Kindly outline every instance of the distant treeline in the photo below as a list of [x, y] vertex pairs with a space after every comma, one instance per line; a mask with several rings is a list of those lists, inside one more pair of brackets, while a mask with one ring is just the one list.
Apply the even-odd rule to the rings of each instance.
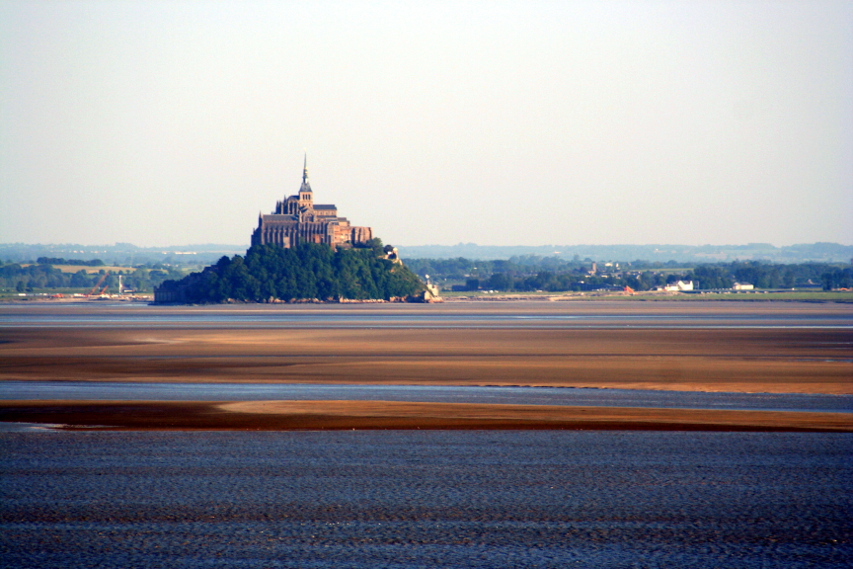
[[100, 259], [85, 260], [77, 259], [69, 259], [50, 257], [39, 257], [37, 260], [37, 264], [48, 265], [61, 265], [84, 266], [90, 266], [92, 267], [103, 266], [106, 264]]
[[[190, 302], [219, 302], [226, 299], [255, 300], [311, 298], [325, 299], [344, 298], [358, 299], [406, 296], [420, 290], [421, 284], [414, 273], [446, 286], [457, 283], [466, 288], [520, 292], [540, 290], [552, 292], [631, 288], [642, 291], [678, 281], [692, 281], [699, 290], [731, 288], [735, 282], [753, 284], [756, 288], [771, 289], [817, 286], [827, 290], [853, 287], [853, 269], [848, 265], [825, 263], [780, 264], [752, 261], [690, 265], [667, 262], [636, 261], [609, 266], [597, 264], [595, 273], [591, 274], [592, 262], [531, 255], [515, 257], [508, 260], [438, 259], [409, 259], [404, 268], [385, 259], [380, 240], [369, 248], [332, 250], [308, 246], [292, 249], [272, 247], [250, 249], [246, 256], [222, 257], [216, 264], [193, 276], [169, 285], [188, 291]], [[107, 271], [64, 273], [52, 264], [80, 264], [79, 260], [43, 257], [38, 260], [52, 262], [25, 266], [16, 263], [0, 264], [0, 290], [26, 292], [41, 289], [76, 289], [88, 292]], [[155, 264], [110, 273], [101, 284], [115, 291], [121, 272], [124, 288], [149, 293], [168, 280], [176, 281], [184, 275], [169, 267]]]
[[[95, 286], [107, 272], [103, 269], [96, 273], [88, 273], [82, 269], [74, 273], [65, 273], [50, 264], [42, 264], [25, 266], [15, 263], [0, 265], [0, 290], [20, 292], [29, 292], [39, 289], [78, 289], [82, 292], [87, 292]], [[142, 292], [152, 292], [154, 288], [166, 280], [180, 277], [181, 273], [165, 267], [159, 268], [135, 268], [111, 273], [105, 277], [100, 287], [108, 286], [113, 292], [117, 292], [118, 274], [122, 274], [122, 285], [126, 289]]]
[[368, 247], [333, 249], [329, 246], [317, 244], [302, 244], [294, 248], [286, 248], [270, 245], [252, 246], [244, 256], [222, 257], [217, 263], [178, 281], [165, 281], [157, 294], [172, 301], [191, 303], [217, 303], [229, 300], [264, 302], [275, 300], [290, 301], [302, 299], [334, 300], [347, 299], [388, 299], [413, 295], [424, 289], [417, 276], [402, 264], [386, 259], [381, 240], [375, 238]]
[[768, 289], [791, 288], [818, 285], [827, 290], [850, 287], [853, 283], [853, 269], [835, 264], [819, 263], [784, 264], [775, 264], [752, 261], [742, 261], [722, 264], [696, 266], [693, 271], [686, 274], [685, 278], [693, 280], [700, 289], [731, 288], [735, 282], [752, 284], [757, 288]]
[[809, 262], [842, 263], [850, 260], [853, 255], [853, 246], [834, 243], [819, 242], [776, 247], [768, 243], [752, 243], [740, 245], [703, 245], [697, 246], [674, 244], [622, 245], [553, 245], [531, 246], [488, 246], [471, 243], [448, 246], [429, 245], [415, 246], [398, 246], [400, 253], [405, 259], [446, 259], [459, 258], [496, 260], [522, 256], [554, 257], [565, 260], [589, 258], [601, 262], [606, 260], [619, 261], [628, 261], [632, 259], [645, 259], [658, 262], [673, 261], [692, 264], [751, 260], [784, 264]]
[[[52, 264], [76, 264], [81, 255], [101, 259], [105, 265], [134, 266], [161, 264], [177, 267], [191, 267], [196, 269], [214, 263], [223, 255], [231, 255], [245, 252], [247, 245], [200, 244], [162, 247], [138, 247], [129, 243], [118, 243], [114, 245], [54, 244], [35, 244], [8, 243], [0, 245], [0, 258], [8, 263], [40, 263], [43, 257]], [[62, 263], [54, 262], [61, 259]]]
[[839, 264], [821, 263], [778, 264], [754, 261], [744, 261], [686, 266], [682, 263], [637, 261], [609, 266], [598, 263], [593, 273], [593, 262], [528, 255], [505, 260], [435, 259], [407, 259], [407, 265], [420, 276], [429, 275], [434, 282], [464, 282], [463, 288], [508, 291], [576, 291], [623, 288], [627, 286], [639, 291], [649, 290], [679, 281], [693, 281], [696, 288], [702, 290], [731, 288], [735, 282], [752, 284], [757, 288], [772, 289], [819, 286], [827, 290], [853, 287], [853, 268]]
[[[741, 245], [711, 245], [693, 246], [673, 244], [620, 245], [487, 246], [470, 243], [451, 246], [397, 246], [403, 259], [453, 259], [457, 258], [498, 260], [524, 256], [553, 257], [568, 261], [590, 258], [600, 263], [607, 260], [624, 262], [633, 259], [647, 259], [654, 262], [665, 262], [673, 260], [677, 263], [693, 264], [753, 260], [783, 264], [812, 262], [831, 263], [844, 263], [853, 258], [853, 246], [819, 242], [778, 247], [765, 243], [752, 243]], [[247, 244], [192, 244], [162, 247], [141, 247], [128, 243], [116, 243], [112, 245], [0, 243], [0, 258], [8, 262], [29, 263], [40, 257], [72, 259], [82, 255], [101, 258], [108, 265], [136, 266], [159, 263], [175, 266], [199, 268], [214, 263], [223, 255], [245, 254]]]

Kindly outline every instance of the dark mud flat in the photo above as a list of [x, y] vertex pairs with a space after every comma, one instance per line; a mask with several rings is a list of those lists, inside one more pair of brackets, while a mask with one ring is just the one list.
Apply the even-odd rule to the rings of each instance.
[[635, 407], [583, 407], [567, 406], [377, 401], [249, 401], [245, 402], [133, 401], [25, 401], [0, 401], [0, 421], [60, 425], [62, 429], [135, 430], [220, 430], [253, 431], [328, 430], [617, 430], [783, 432], [853, 432], [853, 413], [671, 409]]
[[21, 568], [158, 567], [181, 568], [235, 567], [394, 568], [470, 567], [493, 568], [620, 567], [763, 568], [849, 567], [853, 562], [853, 434], [597, 432], [543, 431], [509, 432], [331, 432], [247, 433], [77, 432], [33, 431], [0, 434], [2, 493], [0, 504], [0, 566]]

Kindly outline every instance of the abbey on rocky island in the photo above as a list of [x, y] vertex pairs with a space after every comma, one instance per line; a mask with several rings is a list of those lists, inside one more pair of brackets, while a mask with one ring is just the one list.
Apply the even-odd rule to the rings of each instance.
[[326, 244], [335, 248], [363, 244], [373, 239], [372, 227], [352, 226], [347, 218], [338, 216], [336, 206], [329, 204], [315, 204], [313, 200], [313, 192], [308, 181], [307, 160], [306, 156], [303, 171], [302, 184], [297, 195], [287, 197], [282, 201], [277, 202], [275, 210], [272, 214], [260, 214], [258, 226], [252, 234], [251, 245], [272, 244], [287, 248], [293, 247], [301, 243], [317, 243]]

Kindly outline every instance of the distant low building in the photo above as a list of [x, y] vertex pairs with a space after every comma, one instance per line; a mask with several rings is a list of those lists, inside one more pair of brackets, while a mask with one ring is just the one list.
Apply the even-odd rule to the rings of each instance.
[[732, 287], [732, 289], [737, 291], [750, 290], [754, 290], [754, 286], [753, 284], [743, 283], [739, 283], [735, 282]]
[[664, 286], [664, 290], [668, 292], [673, 292], [690, 291], [694, 290], [694, 285], [692, 281], [682, 281], [680, 280], [675, 283], [669, 284]]
[[259, 215], [258, 227], [254, 230], [251, 240], [252, 245], [274, 244], [288, 249], [302, 243], [313, 243], [324, 244], [334, 247], [357, 245], [366, 243], [373, 239], [372, 227], [352, 226], [347, 218], [338, 216], [336, 206], [331, 204], [315, 204], [313, 200], [313, 192], [308, 181], [307, 160], [306, 156], [303, 172], [302, 184], [297, 194], [278, 202], [273, 213]]

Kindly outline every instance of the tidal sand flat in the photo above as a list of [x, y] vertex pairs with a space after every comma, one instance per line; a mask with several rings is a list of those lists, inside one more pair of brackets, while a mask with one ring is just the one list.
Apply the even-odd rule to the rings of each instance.
[[[847, 409], [853, 368], [853, 312], [848, 306], [654, 303], [510, 303], [449, 306], [229, 306], [223, 307], [55, 306], [0, 306], [0, 380], [13, 387], [39, 384], [38, 397], [2, 400], [3, 420], [40, 423], [0, 431], [0, 565], [19, 568], [158, 567], [197, 569], [213, 567], [429, 568], [436, 567], [694, 567], [698, 568], [849, 567], [853, 563], [851, 414]], [[340, 390], [410, 386], [407, 401], [324, 398], [250, 400], [260, 387], [298, 385]], [[552, 404], [547, 394], [583, 391], [586, 399], [630, 387], [650, 394], [636, 406]], [[501, 403], [455, 401], [457, 386], [534, 386], [536, 405], [512, 401], [513, 388], [477, 388], [479, 398], [501, 390]], [[679, 405], [682, 390], [716, 392], [715, 408], [689, 409]], [[165, 401], [121, 394], [175, 386], [195, 399]], [[828, 394], [819, 406], [784, 407], [789, 393]], [[417, 395], [439, 387], [447, 401], [421, 401]], [[230, 394], [226, 402], [204, 394], [218, 384]], [[775, 393], [771, 407], [750, 408], [765, 393]]]
[[848, 434], [597, 431], [453, 431], [217, 432], [42, 432], [0, 433], [2, 499], [0, 503], [0, 566], [20, 568], [162, 567], [185, 569], [220, 568], [351, 568], [430, 569], [435, 567], [528, 568], [596, 567], [783, 568], [846, 568], [853, 564], [853, 436]]
[[[0, 307], [0, 381], [271, 383], [352, 385], [528, 386], [711, 392], [853, 394], [853, 307], [844, 304], [655, 302], [505, 302], [499, 303], [462, 303], [446, 306], [368, 305], [303, 305], [180, 307], [33, 304]], [[193, 420], [201, 428], [332, 428], [486, 428], [570, 428], [642, 428], [687, 428], [802, 429], [806, 415], [790, 418], [703, 413], [702, 422], [686, 411], [646, 411], [647, 420], [639, 420], [637, 410], [604, 416], [602, 410], [565, 410], [558, 421], [540, 406], [530, 410], [495, 408], [490, 416], [481, 405], [475, 417], [462, 417], [463, 407], [423, 406], [406, 416], [387, 416], [400, 405], [377, 406], [366, 402], [331, 403], [314, 400], [309, 411], [280, 404], [277, 412], [254, 413], [251, 420], [199, 402], [194, 409], [206, 408], [203, 421], [198, 412], [170, 422]], [[175, 413], [176, 405], [136, 404], [134, 412], [122, 421], [108, 407], [54, 402], [50, 405], [33, 404], [26, 413], [19, 405], [3, 404], [2, 420], [39, 420], [43, 422], [85, 424], [143, 428], [168, 427], [170, 420], [152, 421], [152, 413], [162, 418]], [[812, 416], [815, 429], [847, 429], [844, 419]]]
[[794, 303], [670, 303], [516, 302], [409, 307], [404, 305], [354, 306], [242, 306], [185, 308], [58, 306], [0, 307], [0, 380], [27, 380], [252, 382], [443, 385], [519, 385], [693, 391], [853, 394], [853, 306]]

